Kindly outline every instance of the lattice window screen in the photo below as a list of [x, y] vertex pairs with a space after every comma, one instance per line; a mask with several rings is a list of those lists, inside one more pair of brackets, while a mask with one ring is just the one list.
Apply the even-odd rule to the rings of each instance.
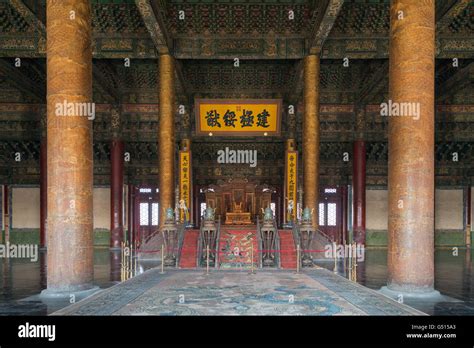
[[328, 203], [327, 206], [328, 211], [327, 218], [327, 225], [330, 226], [336, 226], [336, 220], [337, 204], [335, 203]]
[[325, 226], [325, 205], [324, 203], [320, 203], [319, 206], [319, 226]]
[[159, 222], [159, 204], [157, 203], [152, 203], [152, 226], [157, 226]]
[[147, 203], [140, 203], [139, 210], [140, 208], [140, 226], [148, 226], [149, 224], [149, 204]]

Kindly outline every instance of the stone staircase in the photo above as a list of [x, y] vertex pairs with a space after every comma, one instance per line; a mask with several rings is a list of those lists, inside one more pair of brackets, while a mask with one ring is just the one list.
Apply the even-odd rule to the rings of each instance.
[[184, 237], [179, 265], [179, 268], [188, 269], [197, 268], [197, 263], [198, 243], [200, 230], [186, 230], [184, 233]]
[[279, 230], [280, 248], [280, 265], [282, 269], [296, 269], [297, 263], [297, 257], [296, 248], [293, 236], [292, 230]]

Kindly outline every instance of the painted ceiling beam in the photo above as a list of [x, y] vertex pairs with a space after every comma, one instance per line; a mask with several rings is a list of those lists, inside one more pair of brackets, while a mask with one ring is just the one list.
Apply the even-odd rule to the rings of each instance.
[[[120, 104], [122, 97], [120, 91], [109, 83], [105, 77], [102, 71], [98, 66], [99, 62], [93, 62], [93, 84], [97, 83], [100, 89], [102, 94], [107, 100], [113, 104]], [[116, 75], [116, 73], [111, 65], [105, 62], [107, 61], [100, 61], [101, 68], [109, 70], [111, 75]]]
[[329, 35], [332, 29], [336, 19], [344, 3], [344, 0], [330, 0], [327, 6], [323, 17], [320, 22], [318, 20], [315, 24], [319, 26], [314, 36], [310, 39], [309, 44], [309, 54], [320, 54], [325, 41]]
[[[157, 2], [153, 3], [158, 7], [155, 10], [150, 0], [135, 0], [135, 3], [139, 11], [145, 25], [155, 45], [156, 49], [159, 54], [171, 54], [172, 50], [172, 41], [168, 34], [162, 17], [159, 9], [164, 6], [163, 2]], [[177, 95], [185, 94], [187, 96], [184, 80], [180, 65], [177, 61], [175, 65], [175, 75], [177, 78]]]
[[440, 86], [439, 87], [439, 91], [437, 91], [437, 102], [444, 101], [451, 96], [464, 89], [469, 89], [470, 85], [474, 84], [474, 62], [471, 62], [470, 64], [463, 68], [458, 71]]
[[137, 7], [145, 25], [152, 39], [159, 54], [170, 54], [170, 46], [171, 48], [169, 37], [166, 33], [165, 27], [162, 21], [160, 23], [158, 16], [154, 11], [150, 0], [134, 0]]
[[[46, 27], [32, 11], [26, 6], [22, 0], [11, 0], [10, 2], [13, 8], [20, 13], [25, 20], [37, 30], [39, 37], [40, 42], [45, 44], [40, 44], [40, 48], [46, 45]], [[105, 96], [107, 100], [113, 103], [120, 103], [121, 99], [120, 93], [113, 87], [107, 82], [99, 68], [94, 63], [93, 68], [93, 76], [94, 78], [93, 83], [98, 83], [101, 89], [102, 94]], [[41, 94], [44, 92], [40, 90]], [[35, 95], [39, 95], [36, 92]], [[16, 77], [14, 82], [16, 81]], [[30, 88], [30, 92], [32, 91]]]
[[22, 92], [25, 92], [35, 98], [39, 101], [43, 103], [46, 99], [46, 94], [44, 86], [30, 79], [24, 74], [21, 72], [22, 68], [20, 67], [15, 67], [13, 59], [0, 59], [0, 77], [6, 81], [12, 86]]
[[389, 66], [389, 60], [384, 60], [383, 64], [380, 65], [373, 74], [367, 74], [366, 79], [362, 84], [361, 82], [361, 87], [356, 98], [359, 102], [359, 103], [366, 104], [374, 99], [372, 98], [379, 93], [381, 88], [386, 84]]
[[458, 0], [455, 4], [446, 11], [437, 22], [436, 27], [436, 33], [437, 35], [445, 31], [453, 20], [455, 18], [461, 14], [469, 5], [472, 1], [473, 0]]
[[[321, 20], [315, 19], [316, 27], [313, 31], [314, 35], [309, 42], [309, 48], [308, 52], [311, 54], [315, 54], [320, 55], [324, 43], [329, 34], [342, 7], [344, 0], [329, 0], [324, 15]], [[293, 82], [287, 92], [287, 97], [290, 102], [297, 103], [302, 94], [303, 88], [303, 83], [304, 65], [300, 62], [295, 67], [295, 72]]]
[[25, 4], [22, 0], [10, 0], [10, 4], [24, 19], [27, 23], [33, 26], [39, 35], [38, 52], [40, 54], [44, 54], [46, 51], [46, 28], [44, 24], [38, 18]]
[[304, 70], [304, 65], [301, 59], [294, 67], [294, 72], [291, 84], [290, 83], [286, 92], [286, 98], [289, 103], [296, 105], [301, 97], [303, 92]]

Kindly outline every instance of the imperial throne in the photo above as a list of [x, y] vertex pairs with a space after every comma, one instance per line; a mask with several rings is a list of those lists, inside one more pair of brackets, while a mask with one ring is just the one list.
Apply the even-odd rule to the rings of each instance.
[[245, 212], [243, 208], [243, 202], [233, 202], [232, 211], [230, 212], [226, 212], [226, 217], [225, 224], [252, 224], [251, 219], [251, 213], [249, 212]]

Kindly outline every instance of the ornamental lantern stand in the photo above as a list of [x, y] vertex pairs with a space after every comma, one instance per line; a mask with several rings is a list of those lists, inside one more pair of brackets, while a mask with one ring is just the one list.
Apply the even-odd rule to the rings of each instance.
[[302, 220], [300, 228], [300, 237], [302, 249], [302, 257], [301, 261], [303, 267], [313, 267], [313, 261], [312, 257], [309, 252], [314, 232], [314, 228], [312, 224], [312, 216], [313, 212], [308, 209], [310, 208], [305, 208], [303, 212]]
[[267, 207], [264, 212], [264, 218], [262, 227], [260, 228], [263, 244], [263, 267], [270, 267], [275, 266], [275, 255], [274, 248], [276, 235], [276, 231], [274, 225], [274, 218], [273, 213], [271, 209]]
[[209, 266], [215, 266], [216, 258], [215, 250], [216, 242], [216, 234], [217, 230], [214, 217], [215, 209], [208, 207], [205, 212], [204, 220], [202, 228], [202, 260], [201, 263], [206, 264], [207, 260], [207, 255], [206, 251], [209, 247]]
[[165, 251], [165, 256], [163, 262], [165, 266], [170, 267], [176, 267], [176, 259], [177, 234], [177, 229], [176, 222], [174, 217], [173, 208], [167, 208], [165, 221], [161, 229], [163, 236]]

